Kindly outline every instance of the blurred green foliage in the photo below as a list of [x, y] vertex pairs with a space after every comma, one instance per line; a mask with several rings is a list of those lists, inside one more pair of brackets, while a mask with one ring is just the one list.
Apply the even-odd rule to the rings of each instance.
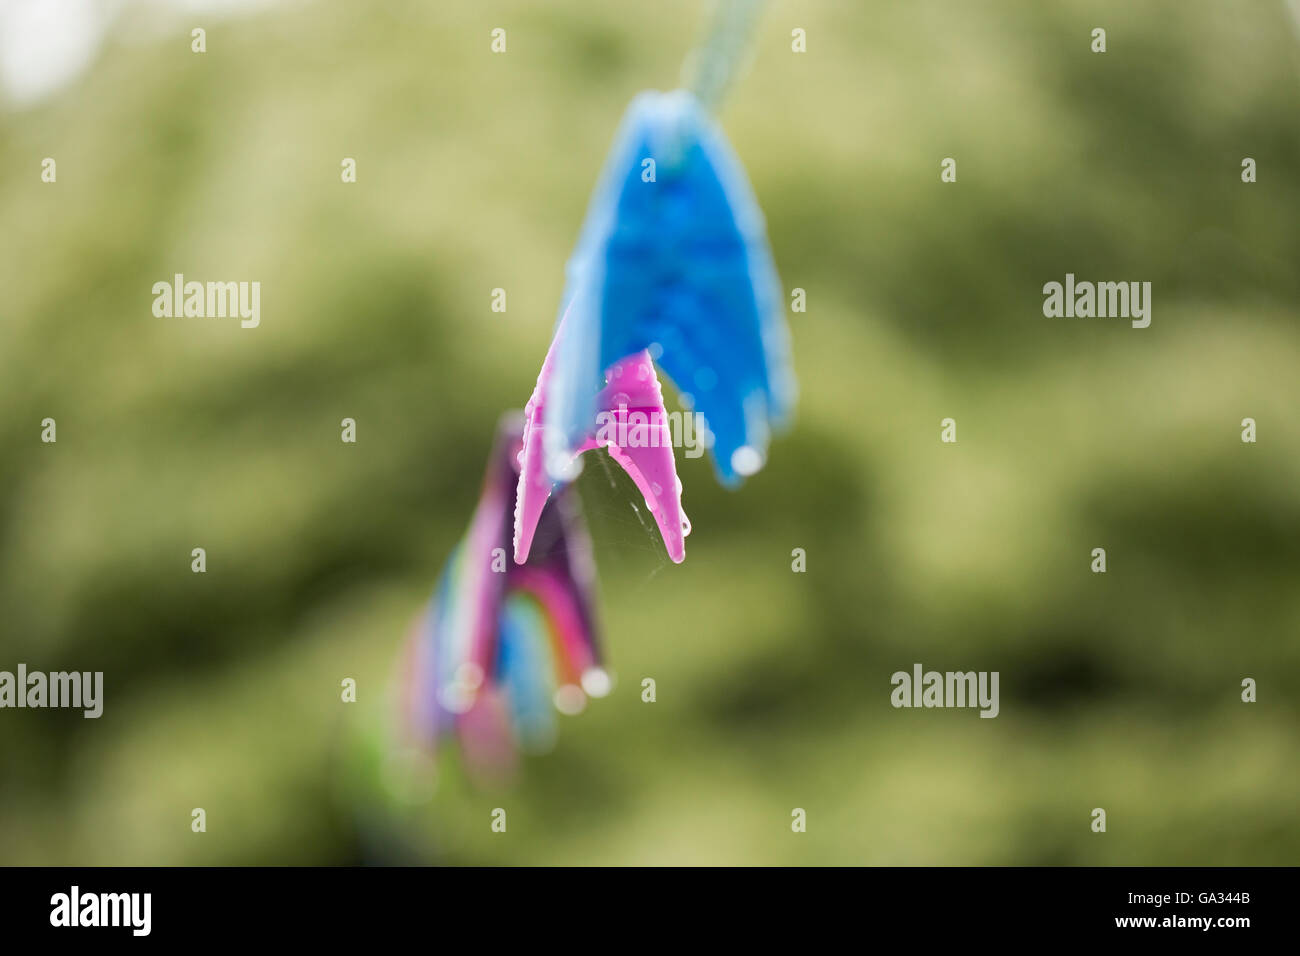
[[[324, 862], [1294, 864], [1300, 856], [1300, 679], [1300, 126], [1300, 47], [1280, 2], [773, 2], [722, 120], [763, 204], [784, 284], [807, 289], [808, 313], [791, 316], [802, 406], [766, 470], [735, 494], [717, 488], [706, 460], [679, 461], [693, 533], [680, 567], [638, 520], [631, 482], [589, 466], [579, 484], [597, 550], [608, 654], [620, 681], [613, 696], [562, 722], [559, 745], [503, 789], [472, 787], [446, 752], [432, 801], [405, 807], [389, 797], [380, 761], [355, 744], [381, 722], [406, 629], [472, 511], [497, 416], [527, 399], [550, 336], [567, 258], [622, 109], [640, 88], [671, 87], [702, 20], [696, 3], [321, 1], [208, 24], [208, 53], [190, 54], [187, 23], [142, 44], [130, 16], [87, 75], [45, 104], [0, 115], [0, 668], [104, 670], [106, 712], [0, 711], [0, 861], [7, 863], [320, 863]], [[1001, 671], [1001, 715], [891, 709], [889, 675], [919, 660], [928, 668]], [[152, 317], [151, 285], [173, 275], [262, 282], [262, 324]], [[1153, 324], [1043, 318], [1041, 286], [1064, 276], [1154, 283]], [[489, 54], [489, 30], [507, 27], [509, 53]], [[358, 679], [360, 703], [340, 704], [339, 681]], [[1089, 573], [1091, 548], [1108, 549], [1108, 574]], [[57, 185], [39, 182], [41, 157], [58, 159]], [[956, 418], [959, 443], [939, 443], [939, 420]], [[339, 183], [342, 157], [356, 157], [359, 183]], [[958, 183], [939, 183], [940, 159], [957, 158]], [[489, 832], [495, 806], [509, 809], [508, 835]], [[343, 416], [358, 420], [358, 444], [338, 441]], [[1259, 444], [1239, 441], [1243, 417], [1258, 419]], [[1108, 29], [1108, 53], [1089, 52], [1092, 27]], [[190, 573], [190, 549], [207, 548], [208, 573]], [[1239, 702], [1244, 676], [1259, 681], [1259, 703]], [[1258, 160], [1259, 183], [1240, 182], [1242, 157]], [[808, 833], [790, 833], [791, 808], [808, 810]], [[38, 441], [44, 417], [58, 420], [58, 444]], [[492, 288], [508, 289], [508, 313], [489, 311]], [[1109, 811], [1109, 833], [1089, 832], [1096, 806]], [[790, 53], [794, 26], [808, 30], [808, 53]], [[807, 549], [808, 573], [790, 573], [793, 547]], [[209, 832], [190, 833], [190, 808], [202, 806]], [[643, 676], [657, 679], [658, 702], [639, 701]]]

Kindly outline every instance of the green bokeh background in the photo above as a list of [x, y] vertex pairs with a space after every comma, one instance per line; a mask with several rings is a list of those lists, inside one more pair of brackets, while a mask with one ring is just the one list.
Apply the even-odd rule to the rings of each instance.
[[[802, 400], [794, 429], [774, 443], [769, 466], [736, 494], [718, 488], [706, 460], [678, 460], [693, 532], [680, 567], [638, 520], [632, 483], [589, 466], [578, 484], [595, 543], [614, 694], [562, 723], [557, 749], [526, 761], [512, 786], [473, 786], [446, 751], [431, 801], [398, 802], [373, 750], [407, 627], [471, 515], [498, 415], [526, 401], [550, 337], [566, 261], [622, 110], [639, 89], [671, 87], [703, 21], [696, 3], [319, 1], [230, 20], [196, 16], [153, 34], [130, 12], [87, 74], [46, 102], [0, 114], [0, 669], [104, 670], [105, 714], [96, 722], [69, 711], [0, 711], [0, 863], [442, 863], [1293, 864], [1300, 860], [1300, 373], [1300, 43], [1280, 1], [771, 2], [757, 32], [754, 60], [720, 114], [763, 207], [783, 284], [807, 289], [808, 312], [790, 316]], [[889, 675], [912, 667], [1001, 672], [1001, 715], [891, 709]], [[173, 275], [262, 282], [262, 324], [152, 317], [151, 285]], [[1154, 283], [1152, 324], [1043, 318], [1041, 286], [1065, 276]], [[191, 25], [207, 27], [207, 54], [189, 52]], [[489, 31], [507, 28], [508, 54], [489, 53]], [[356, 157], [359, 183], [339, 183], [342, 157]], [[340, 703], [341, 678], [358, 679], [359, 703]], [[1109, 573], [1089, 573], [1092, 548], [1107, 548]], [[358, 444], [339, 442], [341, 418], [358, 420]], [[40, 183], [42, 157], [57, 158], [58, 184]], [[940, 183], [941, 158], [957, 158], [958, 183]], [[191, 548], [207, 548], [208, 573], [190, 573]], [[958, 444], [939, 443], [942, 418], [957, 420]], [[1094, 26], [1108, 29], [1108, 53], [1089, 52]], [[492, 808], [508, 809], [508, 833], [489, 831]], [[58, 444], [40, 443], [42, 418], [57, 419]], [[1242, 157], [1258, 160], [1258, 183], [1240, 182]], [[1108, 810], [1108, 833], [1090, 832], [1092, 808]], [[190, 808], [207, 810], [208, 832], [191, 833]], [[1258, 444], [1239, 440], [1245, 416], [1258, 420]], [[1259, 681], [1257, 704], [1239, 700], [1245, 676]], [[807, 30], [808, 53], [790, 52], [792, 28]], [[657, 703], [640, 702], [641, 678], [657, 680]], [[489, 310], [494, 287], [508, 289], [508, 312]], [[792, 808], [807, 810], [808, 833], [791, 833]], [[807, 549], [808, 573], [790, 572], [794, 547]]]

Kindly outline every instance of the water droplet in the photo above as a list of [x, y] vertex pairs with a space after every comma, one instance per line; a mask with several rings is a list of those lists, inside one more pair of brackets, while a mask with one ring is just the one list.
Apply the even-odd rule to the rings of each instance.
[[747, 477], [753, 475], [763, 467], [763, 458], [757, 450], [749, 446], [741, 446], [734, 451], [731, 457], [731, 466], [739, 475]]
[[612, 678], [605, 670], [599, 667], [588, 668], [582, 675], [581, 680], [583, 690], [592, 698], [601, 698], [607, 696], [612, 688]]
[[567, 684], [558, 688], [555, 692], [553, 698], [557, 710], [566, 715], [575, 715], [581, 713], [585, 707], [586, 701], [586, 695], [579, 686], [571, 684]]

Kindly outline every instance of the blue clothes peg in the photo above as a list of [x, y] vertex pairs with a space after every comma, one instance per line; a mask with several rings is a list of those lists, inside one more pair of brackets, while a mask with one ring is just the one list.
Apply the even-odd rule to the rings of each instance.
[[743, 169], [718, 127], [693, 93], [681, 90], [638, 94], [626, 114], [594, 195], [567, 273], [567, 286], [560, 314], [568, 313], [565, 335], [557, 342], [555, 366], [547, 390], [548, 426], [545, 437], [547, 465], [569, 461], [595, 419], [597, 395], [605, 384], [604, 371], [625, 357], [646, 349], [681, 392], [682, 404], [703, 414], [712, 437], [711, 453], [719, 480], [732, 487], [764, 465], [770, 433], [785, 423], [793, 409], [796, 388], [791, 365], [782, 291], [766, 236], [765, 223]]

